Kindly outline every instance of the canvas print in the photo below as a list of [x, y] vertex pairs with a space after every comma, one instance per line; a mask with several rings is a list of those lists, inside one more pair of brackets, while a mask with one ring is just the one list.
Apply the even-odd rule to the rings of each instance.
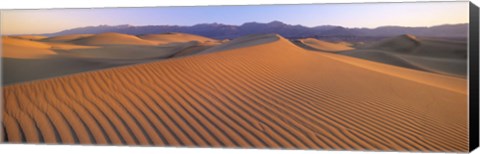
[[468, 27], [469, 23], [468, 2], [451, 2], [266, 5], [117, 8], [75, 9], [1, 10], [2, 118], [1, 142], [8, 144], [60, 144], [189, 147], [284, 149], [390, 151], [443, 152], [468, 152]]

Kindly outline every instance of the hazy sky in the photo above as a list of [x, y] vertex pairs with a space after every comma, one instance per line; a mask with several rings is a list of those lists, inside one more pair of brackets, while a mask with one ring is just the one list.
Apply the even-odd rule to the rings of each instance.
[[1, 32], [6, 35], [13, 34], [26, 34], [49, 33], [77, 27], [104, 25], [119, 25], [123, 24], [138, 25], [192, 25], [200, 23], [211, 23], [215, 22], [219, 23], [239, 25], [246, 22], [269, 22], [275, 20], [281, 21], [288, 24], [298, 24], [311, 27], [321, 25], [338, 25], [346, 27], [364, 27], [373, 28], [387, 25], [410, 26], [429, 26], [445, 24], [468, 23], [468, 2], [432, 2], [424, 3], [392, 3], [336, 4], [294, 5], [229, 6], [189, 7], [168, 7], [146, 8], [117, 8], [95, 9], [67, 9], [33, 10], [7, 10], [1, 11]]

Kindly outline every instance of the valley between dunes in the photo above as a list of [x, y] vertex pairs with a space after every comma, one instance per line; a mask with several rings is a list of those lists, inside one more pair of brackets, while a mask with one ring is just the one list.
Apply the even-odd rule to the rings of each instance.
[[[398, 151], [468, 152], [467, 103], [467, 80], [463, 78], [387, 64], [335, 53], [353, 49], [342, 44], [326, 44], [308, 40], [309, 44], [320, 50], [327, 49], [333, 53], [312, 51], [298, 46], [283, 37], [273, 34], [247, 36], [229, 41], [222, 41], [191, 36], [186, 41], [180, 40], [185, 36], [178, 36], [174, 39], [150, 35], [131, 37], [124, 34], [104, 34], [95, 36], [82, 35], [59, 38], [41, 38], [44, 42], [9, 37], [10, 45], [4, 44], [4, 52], [2, 56], [12, 58], [3, 65], [23, 64], [22, 60], [31, 61], [26, 70], [9, 70], [13, 75], [25, 76], [22, 81], [11, 78], [12, 84], [3, 86], [3, 141], [11, 143], [81, 144], [120, 145], [255, 148]], [[19, 48], [29, 52], [5, 52], [7, 48]], [[50, 68], [39, 68], [46, 65], [29, 66], [38, 62], [49, 63]], [[35, 76], [32, 71], [48, 71], [42, 76]], [[60, 75], [48, 76], [53, 72], [71, 71]], [[140, 46], [138, 53], [128, 50]], [[112, 41], [123, 46], [111, 46]], [[117, 41], [105, 39], [115, 37]], [[163, 57], [170, 58], [159, 61]]]

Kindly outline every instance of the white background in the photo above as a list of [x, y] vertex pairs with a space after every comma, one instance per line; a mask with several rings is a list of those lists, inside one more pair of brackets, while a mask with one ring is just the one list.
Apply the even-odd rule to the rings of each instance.
[[[203, 0], [201, 1], [195, 0], [137, 0], [139, 1], [132, 0], [0, 0], [0, 9], [29, 9], [52, 8], [87, 8], [110, 7], [136, 7], [159, 6], [190, 6], [213, 5], [235, 5], [258, 4], [287, 4], [310, 3], [339, 3], [362, 2], [399, 2], [428, 1], [426, 0], [341, 0], [230, 0], [226, 1], [218, 0]], [[286, 150], [270, 150], [248, 149], [222, 149], [200, 148], [177, 148], [143, 147], [91, 146], [54, 145], [22, 145], [0, 144], [0, 154], [15, 153], [15, 154], [30, 153], [45, 153], [54, 154], [59, 153], [86, 154], [97, 153], [108, 154], [112, 153], [117, 154], [136, 153], [140, 154], [159, 153], [174, 153], [178, 154], [187, 153], [200, 153], [217, 154], [221, 153], [238, 154], [292, 154], [333, 153], [341, 154], [350, 153], [400, 153], [398, 152], [362, 152], [340, 151]], [[478, 6], [480, 5], [480, 0], [471, 0]], [[480, 154], [480, 150], [477, 149], [473, 154]], [[446, 1], [444, 0], [434, 0], [437, 1]]]

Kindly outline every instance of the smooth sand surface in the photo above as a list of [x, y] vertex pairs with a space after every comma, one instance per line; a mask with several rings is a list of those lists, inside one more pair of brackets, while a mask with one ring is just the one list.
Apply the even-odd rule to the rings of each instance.
[[39, 143], [141, 145], [203, 147], [225, 147], [350, 150], [447, 151], [468, 152], [467, 105], [466, 80], [422, 71], [408, 69], [336, 54], [308, 51], [277, 35], [256, 35], [230, 41], [240, 45], [229, 44], [203, 54], [148, 63], [89, 72], [13, 85], [3, 87], [4, 103], [3, 123], [6, 134], [5, 140], [11, 143]]
[[303, 46], [306, 48], [327, 52], [336, 52], [350, 50], [355, 49], [350, 46], [352, 45], [346, 42], [340, 42], [336, 43], [320, 40], [312, 38], [308, 38], [304, 39], [299, 39], [296, 45]]
[[371, 44], [366, 47], [361, 49], [342, 52], [340, 54], [348, 55], [354, 57], [375, 61], [387, 64], [436, 73], [462, 78], [466, 78], [467, 72], [467, 46], [466, 42], [460, 42], [444, 40], [438, 40], [417, 38], [416, 36], [406, 34], [396, 37], [390, 38]]

